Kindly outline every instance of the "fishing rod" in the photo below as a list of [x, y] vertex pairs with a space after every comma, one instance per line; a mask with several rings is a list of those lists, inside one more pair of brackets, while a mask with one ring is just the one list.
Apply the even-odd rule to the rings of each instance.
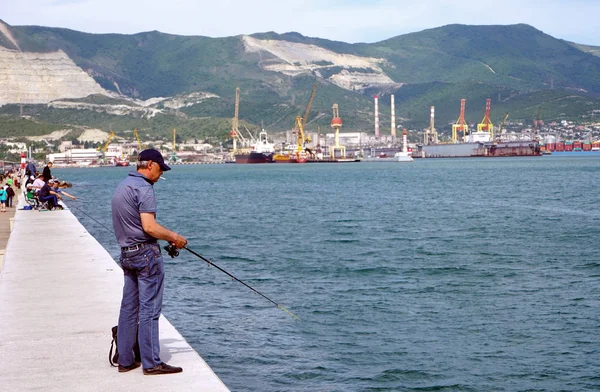
[[[89, 218], [108, 231], [112, 233], [113, 231], [97, 220], [85, 212], [84, 210], [73, 205], [70, 205], [67, 207], [71, 208], [75, 207], [76, 209], [85, 215]], [[75, 201], [74, 199], [73, 201]]]
[[[296, 319], [301, 320], [300, 318], [287, 309], [281, 305], [272, 300], [263, 294], [241, 280], [237, 278], [233, 275], [202, 256], [186, 246], [182, 247], [184, 249], [221, 271], [242, 284], [247, 287], [255, 293], [263, 297], [272, 303], [277, 307], [281, 309]], [[163, 247], [167, 253], [172, 258], [179, 256], [179, 251], [174, 245], [170, 244]], [[73, 206], [69, 207], [74, 207], [108, 231], [113, 232], [113, 231], [92, 217], [80, 208]]]
[[[301, 320], [300, 318], [281, 305], [272, 300], [265, 295], [260, 292], [244, 282], [225, 270], [218, 266], [208, 259], [202, 256], [186, 246], [183, 247], [183, 248], [197, 257], [226, 274], [233, 279], [237, 281], [247, 287], [255, 293], [258, 294], [272, 303], [277, 307], [281, 309], [296, 319]], [[171, 244], [163, 247], [172, 258], [178, 257], [179, 252], [175, 246]]]

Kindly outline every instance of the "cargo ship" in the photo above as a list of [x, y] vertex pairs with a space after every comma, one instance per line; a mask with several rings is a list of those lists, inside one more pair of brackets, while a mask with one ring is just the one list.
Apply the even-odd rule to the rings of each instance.
[[308, 155], [297, 153], [279, 153], [274, 155], [272, 160], [276, 163], [306, 163], [308, 159]]
[[[452, 143], [438, 143], [438, 137], [434, 125], [434, 106], [431, 107], [431, 119], [429, 129], [425, 132], [423, 144], [418, 145], [418, 152], [413, 156], [421, 158], [451, 158], [474, 157], [503, 157], [526, 156], [542, 156], [540, 143], [536, 140], [524, 140], [510, 141], [494, 138], [494, 127], [490, 119], [491, 105], [491, 99], [486, 99], [486, 108], [484, 118], [477, 126], [477, 130], [470, 130], [464, 116], [466, 103], [466, 99], [461, 99], [460, 115], [456, 123], [452, 125]], [[502, 127], [509, 113], [506, 113], [497, 133], [502, 134]], [[459, 140], [459, 132], [464, 134]]]
[[450, 158], [473, 157], [499, 157], [522, 156], [541, 156], [542, 154], [539, 144], [533, 141], [511, 141], [507, 142], [471, 142], [448, 144], [426, 145], [419, 146], [418, 152], [417, 156], [428, 158]]
[[542, 152], [538, 141], [492, 141], [491, 133], [487, 131], [473, 131], [465, 137], [465, 142], [442, 144], [434, 144], [418, 145], [418, 150], [416, 156], [424, 158], [451, 158], [474, 157], [503, 157], [526, 156], [541, 156]]
[[267, 132], [263, 129], [259, 134], [259, 138], [257, 142], [251, 146], [252, 150], [248, 153], [235, 154], [235, 163], [240, 164], [249, 164], [274, 163], [274, 144], [270, 143], [269, 144]]

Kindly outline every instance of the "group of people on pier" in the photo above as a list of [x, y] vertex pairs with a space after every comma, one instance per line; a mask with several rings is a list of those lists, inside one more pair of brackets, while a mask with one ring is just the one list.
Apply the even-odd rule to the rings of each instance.
[[19, 185], [18, 177], [13, 169], [0, 173], [0, 212], [6, 212], [6, 208], [13, 208], [13, 199], [16, 194], [14, 189], [18, 189]]
[[[24, 169], [20, 169], [16, 171], [13, 170], [12, 177], [20, 180], [21, 188], [25, 194], [26, 200], [33, 208], [39, 209], [44, 208], [48, 210], [62, 210], [63, 206], [58, 201], [62, 199], [63, 195], [76, 200], [76, 197], [63, 190], [71, 186], [68, 182], [59, 180], [52, 176], [51, 171], [53, 165], [51, 161], [45, 166], [42, 172], [38, 172], [33, 162], [29, 161]], [[17, 184], [16, 189], [20, 189]]]

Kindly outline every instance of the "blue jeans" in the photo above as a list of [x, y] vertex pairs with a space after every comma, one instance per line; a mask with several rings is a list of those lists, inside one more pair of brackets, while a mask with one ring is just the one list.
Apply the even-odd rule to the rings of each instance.
[[119, 366], [130, 366], [134, 361], [133, 347], [135, 343], [137, 331], [143, 368], [146, 369], [154, 367], [162, 363], [160, 359], [159, 330], [159, 318], [162, 310], [164, 273], [164, 266], [159, 243], [147, 244], [138, 250], [121, 252], [120, 260], [124, 273], [124, 285], [118, 325], [118, 332]]
[[50, 195], [45, 197], [41, 196], [39, 197], [40, 201], [44, 202], [48, 201], [49, 203], [50, 201], [49, 206], [52, 208], [57, 206], [58, 204], [57, 197], [54, 195]]

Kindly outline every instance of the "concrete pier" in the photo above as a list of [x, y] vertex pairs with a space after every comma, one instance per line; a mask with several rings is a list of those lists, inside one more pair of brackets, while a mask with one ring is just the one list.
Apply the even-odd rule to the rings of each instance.
[[[118, 373], [117, 368], [110, 366], [108, 360], [111, 337], [110, 330], [117, 322], [123, 283], [123, 272], [103, 247], [91, 236], [70, 211], [34, 211], [18, 210], [15, 215], [13, 229], [8, 240], [0, 273], [0, 357], [3, 363], [0, 373], [0, 390], [5, 391], [158, 391], [228, 391], [228, 389], [199, 355], [163, 316], [160, 321], [161, 359], [170, 364], [183, 367], [183, 373], [157, 376], [144, 376], [141, 367], [126, 373]], [[0, 218], [0, 226], [5, 219]]]

